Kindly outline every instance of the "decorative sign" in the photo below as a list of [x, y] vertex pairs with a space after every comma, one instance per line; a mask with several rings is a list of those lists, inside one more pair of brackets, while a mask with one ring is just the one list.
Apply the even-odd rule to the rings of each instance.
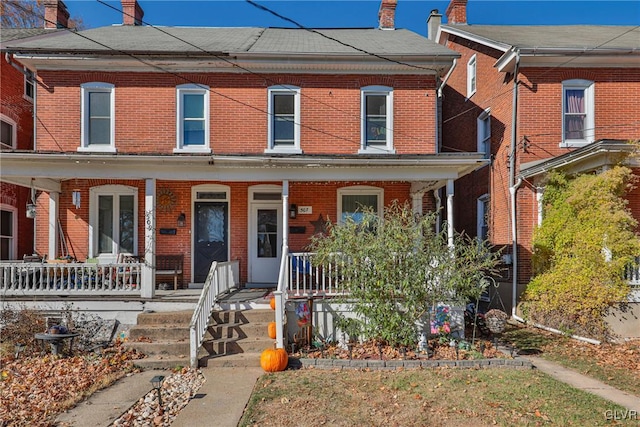
[[159, 233], [162, 235], [176, 235], [177, 233], [177, 229], [175, 228], [160, 228]]
[[306, 230], [306, 227], [304, 226], [290, 226], [289, 229], [289, 233], [292, 234], [305, 234]]
[[312, 206], [299, 206], [298, 209], [298, 214], [312, 214]]

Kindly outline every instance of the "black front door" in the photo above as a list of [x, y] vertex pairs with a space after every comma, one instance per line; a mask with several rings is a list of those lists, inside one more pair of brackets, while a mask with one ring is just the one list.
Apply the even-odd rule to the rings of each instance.
[[208, 274], [212, 261], [224, 262], [228, 260], [228, 206], [227, 202], [195, 202], [195, 209], [194, 263], [194, 283], [204, 283]]

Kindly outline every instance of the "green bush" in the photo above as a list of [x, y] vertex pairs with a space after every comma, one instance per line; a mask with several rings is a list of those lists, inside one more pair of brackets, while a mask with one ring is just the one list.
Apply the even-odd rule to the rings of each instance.
[[554, 171], [549, 176], [544, 195], [543, 222], [533, 235], [533, 253], [534, 277], [529, 284], [525, 296], [525, 310], [531, 320], [569, 332], [577, 333], [602, 339], [607, 338], [609, 331], [603, 317], [610, 307], [625, 300], [629, 292], [629, 287], [623, 276], [624, 268], [636, 256], [640, 254], [640, 241], [634, 231], [637, 223], [629, 211], [624, 195], [635, 180], [631, 170], [621, 165], [598, 174], [583, 174], [571, 178]]
[[463, 235], [456, 235], [453, 249], [448, 246], [446, 231], [435, 233], [436, 214], [430, 214], [417, 219], [408, 204], [392, 203], [384, 212], [382, 219], [369, 209], [362, 210], [361, 221], [357, 222], [351, 219], [341, 224], [328, 224], [326, 235], [316, 236], [312, 242], [312, 250], [318, 253], [314, 263], [326, 266], [338, 258], [344, 261], [338, 271], [333, 271], [338, 282], [343, 285], [348, 296], [344, 301], [356, 315], [356, 319], [337, 322], [361, 334], [362, 338], [383, 341], [393, 345], [413, 345], [417, 339], [416, 322], [422, 319], [439, 301], [463, 304], [469, 299], [476, 299], [482, 291], [479, 280], [486, 274], [492, 273], [499, 255], [492, 252], [486, 244]]

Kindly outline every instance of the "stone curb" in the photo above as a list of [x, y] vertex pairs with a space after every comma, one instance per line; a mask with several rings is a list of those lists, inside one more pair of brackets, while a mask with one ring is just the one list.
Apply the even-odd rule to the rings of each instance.
[[325, 369], [362, 369], [381, 370], [429, 368], [437, 368], [442, 367], [466, 369], [491, 368], [528, 369], [533, 369], [533, 365], [531, 361], [518, 359], [489, 359], [467, 360], [379, 360], [366, 359], [368, 360], [356, 359], [352, 360], [346, 359], [300, 358], [289, 358], [289, 368], [294, 369], [314, 368]]

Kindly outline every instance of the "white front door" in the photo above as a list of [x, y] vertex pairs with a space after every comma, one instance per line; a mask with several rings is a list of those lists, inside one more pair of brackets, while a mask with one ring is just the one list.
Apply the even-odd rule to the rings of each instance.
[[254, 285], [267, 284], [272, 285], [277, 283], [279, 271], [282, 248], [282, 203], [278, 201], [276, 202], [268, 202], [252, 203], [250, 209], [249, 258], [249, 282]]

